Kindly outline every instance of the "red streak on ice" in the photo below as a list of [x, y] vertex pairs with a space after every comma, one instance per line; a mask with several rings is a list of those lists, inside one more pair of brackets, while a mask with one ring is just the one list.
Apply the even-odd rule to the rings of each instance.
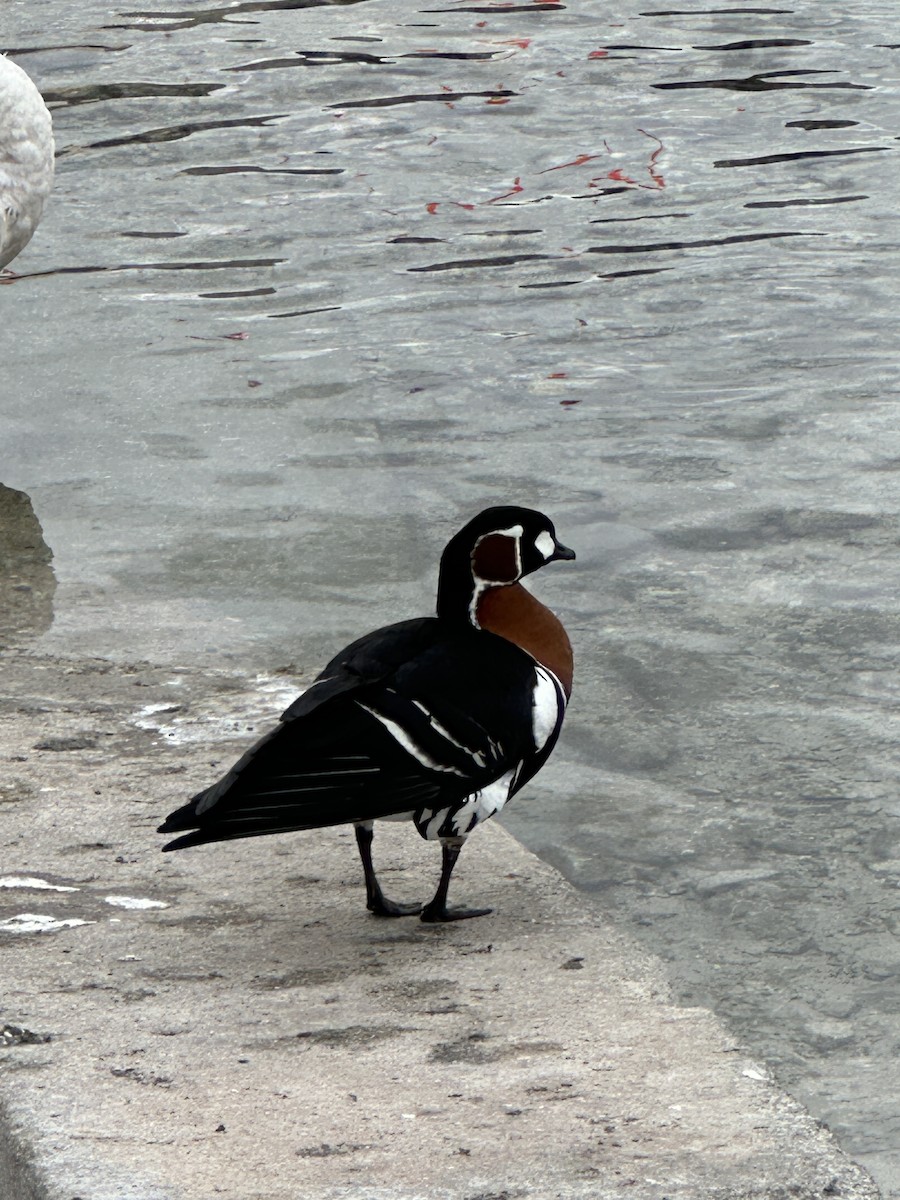
[[573, 160], [551, 167], [537, 173], [540, 174], [545, 174], [556, 170], [580, 166], [587, 162], [599, 157], [599, 155], [580, 154]]
[[518, 194], [522, 192], [524, 189], [520, 181], [520, 177], [516, 177], [511, 190], [507, 192], [491, 198], [482, 203], [492, 204]]
[[637, 132], [657, 143], [657, 148], [651, 153], [648, 166], [648, 171], [653, 182], [657, 188], [661, 189], [665, 188], [665, 181], [661, 172], [655, 169], [657, 160], [663, 152], [665, 148], [661, 140], [643, 129], [639, 128]]

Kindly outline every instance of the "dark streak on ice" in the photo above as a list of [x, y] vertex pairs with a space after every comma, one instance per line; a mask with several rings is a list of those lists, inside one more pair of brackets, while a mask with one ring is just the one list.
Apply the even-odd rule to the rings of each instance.
[[683, 47], [657, 46], [652, 45], [630, 44], [613, 44], [607, 43], [603, 48], [610, 51], [622, 51], [645, 50], [660, 51], [681, 52], [685, 51]]
[[721, 8], [706, 10], [662, 10], [641, 12], [639, 16], [689, 16], [758, 14], [763, 15], [793, 15], [794, 10], [775, 8], [758, 8]]
[[829, 89], [871, 90], [871, 86], [838, 81], [806, 82], [797, 81], [781, 82], [783, 78], [817, 74], [829, 74], [833, 72], [822, 69], [798, 69], [755, 73], [745, 78], [728, 78], [713, 80], [681, 81], [650, 84], [656, 90], [680, 90], [710, 88], [748, 92], [772, 90]]
[[785, 232], [757, 233], [731, 235], [721, 238], [702, 239], [691, 241], [680, 241], [627, 245], [611, 245], [585, 248], [587, 253], [607, 254], [640, 253], [688, 249], [731, 244], [746, 243], [764, 240], [800, 237], [819, 237], [827, 235], [817, 232], [787, 231]]
[[114, 53], [126, 51], [131, 48], [129, 43], [123, 43], [115, 45], [85, 43], [75, 44], [55, 44], [32, 47], [4, 47], [3, 53], [14, 58], [23, 57], [30, 54], [64, 50], [94, 50]]
[[825, 129], [838, 129], [856, 126], [860, 123], [852, 120], [822, 119], [800, 119], [786, 122], [785, 128], [801, 128], [806, 131], [813, 131]]
[[453, 13], [464, 12], [494, 15], [504, 15], [508, 13], [557, 12], [564, 11], [566, 6], [560, 3], [536, 3], [527, 5], [495, 4], [480, 6], [462, 6], [450, 9], [444, 9], [420, 10], [424, 13]]
[[432, 264], [426, 266], [406, 268], [410, 272], [431, 272], [482, 267], [499, 267], [513, 265], [522, 262], [552, 260], [555, 256], [544, 254], [525, 254], [480, 258], [455, 260]]
[[287, 260], [280, 258], [260, 258], [240, 260], [175, 262], [162, 262], [126, 264], [111, 269], [120, 270], [211, 270], [241, 268], [271, 267], [279, 264]]
[[750, 209], [781, 208], [795, 206], [806, 206], [827, 205], [853, 202], [868, 199], [868, 195], [859, 194], [846, 196], [829, 198], [799, 198], [777, 201], [758, 201], [745, 203], [743, 207]]
[[266, 168], [256, 165], [245, 165], [213, 166], [200, 166], [183, 169], [179, 174], [195, 176], [214, 176], [228, 174], [243, 174], [256, 173], [270, 175], [293, 175], [297, 176], [316, 175], [335, 175], [344, 173], [345, 168]]
[[225, 299], [266, 295], [275, 294], [277, 289], [273, 287], [260, 288], [243, 290], [227, 291], [204, 293], [198, 293], [198, 298], [205, 299]]
[[827, 157], [845, 156], [886, 151], [893, 149], [889, 147], [863, 147], [847, 149], [806, 151], [768, 155], [743, 159], [734, 159], [718, 160], [713, 163], [713, 167], [722, 168], [761, 165], [798, 160]]
[[268, 122], [284, 118], [287, 114], [281, 113], [255, 117], [226, 119], [187, 123], [144, 131], [140, 133], [105, 139], [82, 146], [69, 146], [57, 153], [58, 158], [83, 150], [115, 147], [134, 144], [149, 144], [183, 139], [195, 133], [226, 128], [265, 126]]
[[641, 216], [629, 217], [620, 217], [596, 218], [589, 220], [588, 224], [603, 223], [627, 223], [650, 220], [661, 220], [687, 218], [692, 214], [688, 213], [674, 212], [670, 213], [649, 214]]
[[306, 310], [298, 310], [287, 312], [266, 314], [271, 319], [281, 319], [327, 312], [340, 311], [342, 306], [337, 305]]
[[519, 284], [520, 289], [542, 289], [573, 286], [583, 283], [585, 280], [561, 280], [557, 281]]
[[298, 51], [295, 56], [259, 60], [222, 69], [229, 72], [248, 72], [301, 67], [334, 66], [345, 64], [384, 65], [395, 64], [403, 59], [426, 59], [490, 61], [500, 56], [501, 51], [463, 52], [419, 51], [392, 56], [380, 56], [364, 52], [313, 51]]
[[666, 272], [675, 269], [670, 267], [659, 267], [655, 268], [648, 268], [629, 270], [625, 270], [607, 273], [600, 273], [596, 277], [600, 279], [613, 279]]
[[424, 50], [400, 55], [399, 58], [418, 59], [466, 60], [481, 61], [489, 61], [500, 56], [501, 52], [451, 52]]
[[694, 45], [692, 49], [715, 51], [730, 51], [754, 49], [787, 47], [813, 45], [811, 41], [804, 39], [778, 38], [762, 39], [752, 39], [715, 45]]
[[393, 61], [392, 59], [363, 52], [340, 52], [336, 51], [308, 52], [297, 51], [295, 57], [264, 59], [222, 69], [228, 72], [241, 72], [258, 71], [296, 67], [325, 66], [338, 65], [346, 63], [380, 65]]
[[[620, 194], [634, 190], [627, 186], [616, 186], [614, 187], [608, 187], [598, 188], [588, 193], [582, 193], [571, 196], [572, 199], [591, 199], [595, 200], [600, 196]], [[545, 199], [553, 199], [553, 196], [543, 197]]]
[[[332, 0], [244, 0], [244, 2], [223, 7], [197, 10], [188, 17], [182, 12], [151, 11], [131, 11], [120, 14], [124, 18], [134, 18], [148, 22], [140, 25], [114, 24], [103, 26], [108, 29], [127, 28], [151, 32], [164, 32], [195, 27], [204, 24], [220, 22], [227, 24], [238, 24], [228, 18], [244, 13], [305, 9], [327, 6]], [[355, 3], [359, 0], [341, 0], [342, 3]]]
[[226, 84], [207, 83], [163, 84], [151, 83], [113, 83], [109, 84], [95, 84], [49, 89], [43, 92], [43, 98], [48, 105], [72, 107], [78, 105], [116, 99], [129, 99], [173, 96], [178, 97], [202, 97], [224, 88]]
[[275, 266], [287, 260], [280, 258], [239, 260], [130, 263], [111, 265], [95, 265], [72, 267], [62, 267], [47, 271], [33, 272], [21, 278], [34, 278], [60, 275], [152, 270], [172, 271], [185, 270], [211, 270], [266, 267]]
[[363, 107], [384, 107], [422, 102], [450, 102], [469, 97], [502, 98], [519, 94], [509, 89], [494, 89], [485, 91], [463, 92], [416, 93], [390, 97], [382, 97], [364, 100], [339, 102], [327, 105], [327, 109], [343, 109]]

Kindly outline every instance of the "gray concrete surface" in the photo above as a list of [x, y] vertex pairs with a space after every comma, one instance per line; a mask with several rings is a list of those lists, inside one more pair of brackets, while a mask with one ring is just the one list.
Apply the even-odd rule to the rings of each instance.
[[[794, 1101], [782, 1095], [710, 1011], [673, 1005], [658, 964], [610, 929], [584, 897], [495, 825], [471, 840], [454, 883], [456, 896], [496, 906], [491, 917], [440, 929], [366, 915], [352, 834], [336, 830], [213, 847], [178, 856], [159, 855], [152, 827], [263, 725], [294, 682], [89, 660], [74, 661], [10, 652], [2, 712], [0, 949], [2, 955], [0, 1173], [5, 1200], [336, 1200], [341, 1196], [377, 1200], [510, 1200], [514, 1197], [745, 1198], [876, 1198], [875, 1184]], [[398, 897], [425, 895], [435, 881], [436, 857], [408, 828], [386, 827], [376, 842], [385, 882]]]
[[[896, 1100], [898, 804], [896, 757], [898, 303], [896, 5], [885, 0], [768, 9], [644, 6], [602, 13], [594, 3], [491, 6], [399, 0], [297, 7], [178, 5], [179, 14], [117, 12], [100, 0], [5, 5], [0, 38], [48, 92], [61, 152], [56, 186], [38, 235], [16, 263], [23, 277], [0, 291], [0, 481], [30, 498], [0, 496], [0, 557], [19, 556], [19, 577], [0, 576], [0, 624], [28, 625], [40, 653], [252, 670], [317, 666], [344, 640], [393, 616], [429, 611], [442, 539], [484, 503], [517, 500], [547, 508], [579, 552], [578, 571], [540, 585], [572, 630], [578, 649], [578, 685], [564, 740], [549, 767], [509, 813], [517, 832], [662, 957], [681, 1002], [712, 1006], [893, 1195], [900, 1197], [900, 1133]], [[56, 705], [72, 679], [48, 665], [46, 695]], [[214, 736], [238, 729], [223, 704]], [[25, 536], [2, 539], [7, 516]]]

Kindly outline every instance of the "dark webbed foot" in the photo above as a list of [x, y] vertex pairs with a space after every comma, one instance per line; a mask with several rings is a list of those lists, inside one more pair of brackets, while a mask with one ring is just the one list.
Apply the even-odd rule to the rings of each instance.
[[459, 908], [448, 909], [446, 905], [440, 906], [433, 901], [421, 909], [421, 921], [427, 923], [439, 923], [456, 921], [488, 915], [492, 912], [493, 908], [479, 908], [475, 909]]
[[416, 915], [422, 912], [422, 905], [418, 903], [400, 903], [392, 901], [386, 898], [379, 888], [377, 894], [367, 898], [367, 909], [378, 917], [399, 917]]
[[356, 826], [356, 837], [365, 876], [367, 909], [377, 917], [397, 917], [417, 915], [422, 911], [422, 905], [418, 903], [403, 904], [392, 901], [385, 897], [374, 871], [371, 850], [373, 833], [370, 822], [367, 826], [362, 824]]
[[467, 919], [486, 915], [494, 910], [490, 908], [471, 909], [463, 908], [448, 909], [446, 901], [452, 872], [462, 847], [464, 839], [442, 840], [442, 872], [437, 890], [433, 898], [421, 911], [421, 921], [428, 923], [441, 923]]

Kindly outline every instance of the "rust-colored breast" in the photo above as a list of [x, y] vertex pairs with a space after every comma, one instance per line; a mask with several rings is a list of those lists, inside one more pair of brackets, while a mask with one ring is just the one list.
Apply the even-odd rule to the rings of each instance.
[[518, 583], [510, 586], [490, 588], [484, 591], [478, 600], [476, 618], [479, 626], [513, 642], [554, 673], [562, 685], [567, 697], [571, 695], [573, 676], [573, 656], [570, 641], [562, 624], [555, 614]]

